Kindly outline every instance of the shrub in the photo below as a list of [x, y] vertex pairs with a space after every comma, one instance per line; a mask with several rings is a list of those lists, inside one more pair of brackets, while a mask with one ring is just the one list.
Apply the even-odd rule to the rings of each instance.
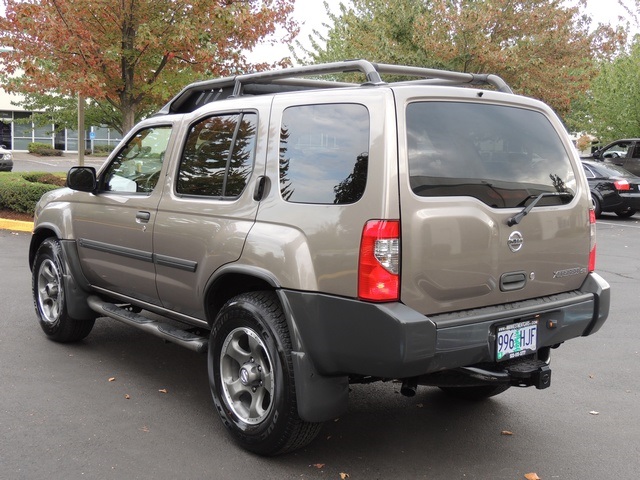
[[66, 176], [63, 174], [56, 174], [45, 172], [25, 172], [20, 175], [29, 182], [55, 185], [59, 187], [64, 187], [66, 184]]
[[110, 154], [114, 147], [115, 146], [98, 144], [99, 145], [94, 145], [94, 148], [92, 153], [95, 155], [105, 155], [105, 156]]
[[37, 142], [29, 143], [28, 148], [29, 153], [45, 156], [62, 156], [62, 151], [52, 148], [50, 144], [41, 143]]
[[[45, 172], [27, 173], [23, 174], [17, 172], [13, 173], [4, 173], [0, 174], [0, 209], [8, 209], [19, 213], [23, 213], [33, 215], [35, 210], [35, 205], [44, 193], [59, 188], [60, 177]], [[50, 181], [57, 182], [54, 184], [41, 182], [41, 181]]]

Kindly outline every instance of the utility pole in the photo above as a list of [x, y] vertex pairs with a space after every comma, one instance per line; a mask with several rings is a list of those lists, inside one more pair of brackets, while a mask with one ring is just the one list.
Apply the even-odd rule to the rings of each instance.
[[78, 94], [78, 158], [78, 162], [79, 166], [84, 166], [85, 140], [85, 130], [84, 107], [85, 103], [84, 101], [84, 97], [82, 94]]

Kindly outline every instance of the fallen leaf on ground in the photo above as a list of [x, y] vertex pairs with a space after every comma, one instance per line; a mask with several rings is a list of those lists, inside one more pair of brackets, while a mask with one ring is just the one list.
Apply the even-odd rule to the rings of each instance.
[[115, 377], [111, 377], [107, 380], [110, 382], [114, 382], [116, 380]]
[[314, 466], [316, 468], [321, 469], [326, 465], [323, 463], [318, 463], [311, 465]]
[[535, 473], [527, 473], [526, 475], [525, 473], [525, 478], [528, 480], [541, 480], [539, 476]]
[[344, 480], [350, 477], [348, 473], [342, 473], [341, 471], [340, 476], [341, 480]]
[[592, 415], [599, 415], [599, 412], [595, 411], [590, 411], [589, 414]]
[[513, 434], [513, 432], [507, 430], [503, 430], [502, 432], [501, 430], [501, 435], [508, 436], [512, 436]]
[[125, 399], [130, 399], [130, 395], [129, 394], [125, 394]]
[[150, 431], [148, 426], [142, 426], [142, 427], [138, 429], [141, 430], [143, 432], [148, 433]]
[[166, 395], [167, 391], [166, 389], [159, 389], [160, 394], [161, 393], [165, 393]]

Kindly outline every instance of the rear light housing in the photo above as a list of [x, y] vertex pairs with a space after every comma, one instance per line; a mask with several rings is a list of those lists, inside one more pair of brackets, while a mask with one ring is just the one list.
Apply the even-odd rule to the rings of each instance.
[[399, 300], [400, 288], [400, 222], [396, 220], [370, 220], [364, 225], [360, 246], [358, 270], [358, 297], [362, 300], [377, 302], [391, 302]]
[[617, 191], [629, 191], [630, 189], [630, 185], [628, 181], [624, 179], [619, 179], [614, 181], [614, 185]]
[[596, 219], [595, 210], [592, 206], [589, 210], [590, 236], [590, 244], [589, 261], [588, 268], [589, 272], [595, 271], [596, 255]]

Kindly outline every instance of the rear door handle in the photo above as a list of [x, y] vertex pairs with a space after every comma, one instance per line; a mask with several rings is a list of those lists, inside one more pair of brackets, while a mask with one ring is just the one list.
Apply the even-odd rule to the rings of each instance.
[[150, 219], [151, 215], [150, 212], [144, 211], [138, 211], [136, 214], [136, 222], [139, 223], [147, 223]]

